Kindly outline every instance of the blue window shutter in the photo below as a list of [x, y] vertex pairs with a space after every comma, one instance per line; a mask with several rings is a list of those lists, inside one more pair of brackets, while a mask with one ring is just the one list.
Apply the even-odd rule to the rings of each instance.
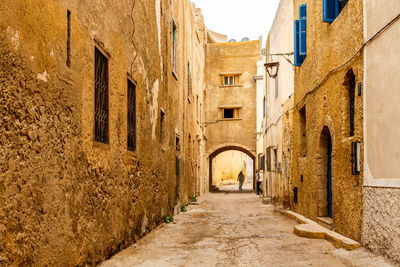
[[306, 42], [307, 18], [307, 5], [300, 5], [299, 10], [299, 18], [300, 16], [299, 23], [299, 55], [304, 56], [306, 55]]
[[302, 18], [306, 18], [307, 16], [307, 5], [300, 5], [299, 10], [299, 16], [300, 20]]
[[295, 20], [294, 23], [294, 64], [295, 66], [299, 66], [301, 65], [299, 61], [299, 20]]
[[337, 0], [323, 0], [323, 21], [325, 22], [329, 22], [329, 23], [333, 22], [336, 18], [338, 14], [339, 6], [339, 1]]

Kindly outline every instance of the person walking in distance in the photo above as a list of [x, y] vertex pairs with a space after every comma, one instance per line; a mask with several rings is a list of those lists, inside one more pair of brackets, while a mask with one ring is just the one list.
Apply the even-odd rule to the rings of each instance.
[[244, 181], [244, 175], [242, 171], [241, 170], [238, 176], [239, 186], [239, 190], [242, 190], [242, 188]]
[[259, 170], [257, 170], [257, 195], [259, 195], [263, 193], [263, 189], [262, 191], [261, 186], [263, 179], [262, 181], [262, 176]]

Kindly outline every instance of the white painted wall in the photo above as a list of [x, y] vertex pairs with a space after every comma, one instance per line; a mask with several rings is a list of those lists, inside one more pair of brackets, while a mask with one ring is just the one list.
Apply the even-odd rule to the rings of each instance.
[[[267, 132], [264, 141], [264, 151], [269, 147], [273, 147], [278, 149], [278, 163], [282, 163], [282, 125], [283, 105], [294, 92], [294, 67], [282, 56], [272, 55], [275, 54], [281, 54], [293, 52], [293, 2], [290, 0], [281, 0], [279, 7], [269, 34], [269, 49], [267, 52], [267, 62], [279, 62], [279, 69], [277, 78], [272, 78], [267, 75], [267, 90], [266, 94], [267, 102], [267, 117], [266, 126]], [[273, 197], [278, 197], [279, 191], [279, 181], [280, 175], [277, 171], [269, 172], [267, 177], [268, 189], [268, 193]], [[285, 56], [293, 62], [294, 62], [293, 56]], [[272, 158], [271, 164], [274, 165], [274, 158]]]
[[[364, 56], [364, 83], [363, 87], [364, 107], [364, 173], [365, 175], [364, 184], [368, 186], [396, 187], [400, 187], [400, 108], [399, 104], [400, 94], [399, 83], [400, 85], [400, 45], [398, 45], [400, 38], [400, 19], [366, 46]], [[400, 0], [369, 0], [364, 2], [364, 36], [366, 42], [368, 40], [400, 13]]]

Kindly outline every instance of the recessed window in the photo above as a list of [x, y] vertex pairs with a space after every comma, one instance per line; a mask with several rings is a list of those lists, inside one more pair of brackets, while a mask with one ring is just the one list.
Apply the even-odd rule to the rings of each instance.
[[222, 75], [222, 85], [227, 86], [234, 86], [239, 84], [239, 75]]
[[224, 110], [223, 108], [223, 113], [224, 119], [239, 118], [239, 108], [225, 108]]
[[303, 108], [299, 110], [299, 119], [300, 125], [299, 132], [300, 138], [299, 136], [300, 146], [300, 155], [301, 157], [305, 157], [307, 153], [307, 149], [306, 132], [306, 107], [304, 106]]
[[266, 167], [268, 172], [271, 172], [272, 167], [271, 164], [271, 151], [272, 147], [268, 147], [266, 150], [266, 162], [267, 166]]
[[167, 139], [166, 134], [166, 116], [165, 111], [161, 109], [160, 112], [160, 143], [163, 145], [165, 145]]
[[264, 95], [263, 102], [263, 118], [265, 118], [266, 114], [266, 98]]
[[330, 23], [334, 21], [338, 16], [347, 4], [348, 0], [323, 0], [323, 20], [324, 22], [328, 22]]
[[128, 139], [128, 143], [127, 141], [128, 150], [133, 151], [135, 150], [136, 146], [136, 87], [134, 83], [132, 83], [128, 78], [127, 87], [127, 92], [128, 96], [127, 103], [127, 121]]
[[172, 46], [173, 54], [172, 52], [173, 60], [173, 72], [175, 72], [176, 74], [177, 68], [177, 27], [174, 21], [172, 23], [173, 30], [172, 28], [172, 42], [173, 42]]
[[354, 118], [355, 114], [355, 97], [356, 81], [355, 76], [353, 70], [349, 70], [346, 75], [344, 85], [349, 88], [348, 89], [348, 104], [349, 124], [349, 134], [350, 136], [354, 136], [355, 128]]
[[95, 141], [106, 144], [108, 143], [108, 100], [108, 60], [106, 56], [101, 53], [99, 49], [95, 48]]

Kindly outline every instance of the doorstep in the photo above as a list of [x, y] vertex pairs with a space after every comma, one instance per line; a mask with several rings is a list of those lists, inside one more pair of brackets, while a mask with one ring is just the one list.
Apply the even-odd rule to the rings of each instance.
[[359, 243], [351, 239], [339, 234], [324, 227], [318, 224], [318, 223], [292, 211], [287, 211], [283, 212], [287, 216], [297, 221], [299, 225], [294, 226], [294, 233], [299, 236], [302, 237], [318, 239], [324, 239], [330, 242], [337, 248], [343, 248], [349, 250], [353, 250], [361, 246]]
[[333, 230], [333, 222], [332, 218], [328, 217], [317, 217], [317, 223], [325, 228], [329, 230]]

